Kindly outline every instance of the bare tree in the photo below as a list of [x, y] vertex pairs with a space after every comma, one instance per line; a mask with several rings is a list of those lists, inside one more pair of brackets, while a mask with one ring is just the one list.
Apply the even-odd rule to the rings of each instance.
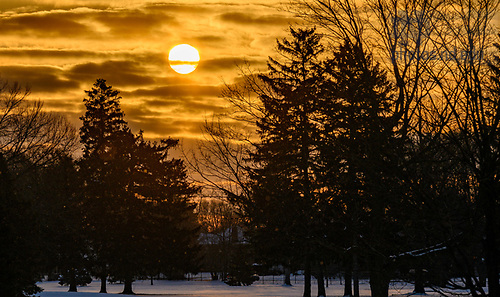
[[241, 199], [248, 199], [250, 193], [249, 184], [248, 150], [248, 144], [245, 140], [245, 136], [235, 128], [230, 126], [219, 118], [215, 118], [210, 121], [206, 121], [203, 129], [205, 139], [198, 142], [196, 149], [184, 153], [186, 157], [189, 168], [195, 172], [195, 179], [204, 186], [206, 196], [212, 196], [215, 198], [223, 198], [233, 201], [238, 201]]
[[77, 141], [76, 134], [76, 130], [63, 116], [44, 111], [42, 102], [38, 100], [32, 101], [28, 99], [30, 93], [28, 88], [24, 88], [16, 83], [1, 82], [0, 89], [0, 150], [9, 165], [13, 168], [21, 168], [21, 164], [29, 165], [22, 170], [46, 165], [53, 161], [55, 157], [62, 153], [66, 155], [70, 154], [75, 150]]
[[0, 217], [2, 217], [2, 242], [1, 285], [3, 294], [11, 296], [30, 296], [40, 291], [36, 284], [40, 276], [43, 245], [41, 240], [40, 207], [37, 189], [40, 175], [35, 171], [53, 162], [56, 163], [59, 156], [69, 155], [75, 147], [76, 141], [76, 135], [75, 130], [63, 117], [43, 111], [41, 102], [28, 100], [29, 90], [20, 86], [16, 83], [10, 84], [5, 81], [0, 81]]
[[[499, 0], [369, 0], [363, 3], [352, 0], [291, 0], [290, 10], [324, 28], [334, 41], [345, 39], [356, 41], [380, 60], [392, 78], [398, 92], [394, 113], [394, 126], [402, 137], [406, 137], [420, 149], [404, 157], [418, 163], [419, 152], [426, 151], [426, 145], [435, 145], [429, 138], [447, 138], [459, 151], [460, 159], [472, 172], [471, 180], [476, 180], [474, 201], [482, 211], [485, 219], [483, 251], [486, 257], [488, 276], [489, 296], [499, 296], [498, 265], [496, 239], [496, 212], [498, 201], [494, 193], [498, 190], [499, 151], [497, 147], [499, 134], [498, 89], [488, 87], [490, 73], [485, 58], [493, 44], [493, 30], [491, 22], [498, 10]], [[464, 281], [464, 287], [476, 296], [485, 294], [474, 280]]]
[[207, 195], [212, 195], [216, 198], [223, 198], [227, 199], [236, 205], [250, 198], [250, 174], [252, 169], [250, 165], [250, 153], [254, 149], [256, 138], [255, 132], [257, 119], [263, 116], [263, 108], [256, 95], [263, 92], [269, 92], [256, 76], [247, 68], [241, 68], [241, 82], [234, 84], [226, 84], [220, 96], [229, 103], [225, 113], [220, 114], [206, 120], [202, 128], [204, 139], [198, 142], [197, 147], [193, 150], [184, 152], [189, 168], [194, 172], [198, 182], [204, 185]]
[[[443, 10], [437, 11], [438, 17], [436, 23], [437, 32], [433, 42], [447, 54], [449, 61], [443, 64], [447, 77], [440, 77], [434, 69], [426, 70], [436, 83], [437, 91], [440, 95], [442, 104], [446, 106], [446, 111], [450, 119], [443, 122], [443, 134], [458, 148], [461, 160], [469, 169], [475, 181], [476, 179], [474, 201], [479, 211], [484, 216], [483, 245], [488, 281], [489, 296], [500, 296], [498, 261], [497, 230], [498, 226], [497, 207], [499, 201], [496, 194], [499, 184], [497, 177], [500, 166], [500, 154], [497, 148], [500, 135], [500, 113], [498, 97], [498, 86], [495, 81], [498, 76], [498, 57], [494, 63], [488, 62], [487, 55], [493, 45], [493, 30], [491, 22], [497, 11], [499, 0], [464, 1], [453, 1]], [[472, 274], [465, 281], [464, 287], [470, 290], [473, 295], [486, 295], [482, 289], [476, 275]], [[493, 74], [493, 87], [488, 83]]]
[[[374, 56], [385, 69], [396, 86], [398, 94], [393, 115], [394, 123], [403, 138], [418, 131], [439, 129], [423, 120], [442, 116], [443, 111], [439, 104], [435, 104], [432, 89], [436, 87], [436, 82], [425, 74], [429, 68], [443, 67], [434, 55], [440, 51], [436, 43], [431, 42], [431, 37], [435, 29], [432, 22], [436, 13], [443, 5], [444, 1], [410, 0], [372, 0], [364, 2], [349, 0], [290, 0], [291, 4], [288, 9], [298, 14], [307, 20], [322, 27], [336, 45], [346, 40], [361, 47], [366, 52]], [[443, 77], [443, 71], [434, 71]], [[428, 103], [422, 109], [424, 101]]]

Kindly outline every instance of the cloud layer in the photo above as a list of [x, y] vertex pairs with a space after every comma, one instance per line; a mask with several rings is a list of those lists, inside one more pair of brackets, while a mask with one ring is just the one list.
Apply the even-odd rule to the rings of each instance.
[[[171, 136], [178, 138], [197, 138], [200, 134], [200, 125], [215, 112], [222, 112], [225, 103], [219, 96], [223, 83], [232, 83], [239, 73], [238, 66], [248, 63], [258, 69], [264, 69], [267, 56], [272, 55], [275, 44], [273, 40], [286, 34], [286, 27], [295, 21], [291, 15], [278, 9], [278, 2], [268, 1], [255, 1], [244, 4], [234, 1], [201, 1], [187, 0], [176, 3], [161, 1], [47, 0], [1, 0], [0, 8], [0, 78], [29, 85], [32, 92], [32, 98], [44, 100], [48, 109], [68, 115], [71, 121], [78, 125], [78, 116], [83, 113], [84, 90], [89, 89], [97, 78], [105, 78], [111, 86], [121, 91], [123, 108], [127, 119], [134, 131], [145, 130], [145, 137], [158, 138]], [[180, 75], [170, 69], [167, 59], [168, 51], [178, 43], [189, 43], [200, 50], [201, 60], [196, 71], [188, 75]]]

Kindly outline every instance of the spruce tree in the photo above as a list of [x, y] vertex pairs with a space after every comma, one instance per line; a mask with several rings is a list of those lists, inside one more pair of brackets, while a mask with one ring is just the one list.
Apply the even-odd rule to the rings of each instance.
[[75, 164], [72, 158], [62, 153], [55, 163], [41, 170], [39, 179], [36, 186], [37, 198], [37, 208], [41, 214], [42, 226], [42, 231], [44, 235], [44, 253], [47, 260], [47, 268], [53, 270], [58, 269], [62, 275], [61, 284], [69, 285], [69, 292], [77, 292], [77, 285], [84, 285], [91, 281], [87, 257], [91, 253], [84, 231], [82, 201], [81, 184]]
[[0, 153], [0, 251], [2, 255], [0, 258], [0, 286], [2, 295], [15, 297], [32, 296], [42, 291], [36, 284], [40, 277], [41, 266], [40, 239], [37, 226], [38, 220], [38, 215], [33, 207], [34, 205], [32, 199], [33, 192], [27, 188], [21, 189], [16, 179], [16, 172], [10, 168], [2, 152]]
[[80, 118], [83, 122], [80, 132], [80, 140], [83, 145], [83, 157], [78, 163], [84, 186], [83, 192], [85, 196], [84, 205], [87, 230], [94, 253], [94, 272], [101, 280], [101, 293], [106, 293], [106, 286], [107, 276], [110, 272], [111, 266], [121, 256], [116, 254], [115, 248], [117, 243], [117, 230], [122, 230], [122, 216], [124, 208], [126, 193], [125, 188], [126, 180], [124, 179], [130, 166], [127, 162], [125, 145], [129, 145], [135, 140], [123, 118], [124, 114], [120, 107], [120, 99], [119, 92], [106, 84], [105, 79], [98, 79], [94, 84], [91, 90], [85, 91], [88, 97], [84, 99], [86, 110], [85, 115]]
[[124, 119], [124, 114], [120, 106], [121, 97], [118, 91], [107, 85], [105, 79], [97, 79], [91, 90], [85, 91], [88, 97], [84, 99], [86, 111], [84, 116], [80, 117], [83, 122], [80, 132], [81, 143], [84, 145], [83, 153], [84, 158], [97, 158], [103, 161], [108, 160], [113, 138], [117, 133], [130, 132]]
[[61, 151], [71, 151], [74, 143], [74, 131], [64, 118], [44, 111], [42, 102], [38, 100], [28, 100], [29, 90], [23, 88], [17, 83], [8, 83], [3, 80], [0, 86], [0, 222], [0, 284], [1, 294], [7, 296], [30, 296], [40, 291], [36, 284], [42, 274], [42, 266], [44, 257], [42, 253], [44, 240], [41, 235], [42, 227], [42, 215], [36, 201], [37, 195], [35, 190], [39, 183], [38, 171], [55, 160]]
[[198, 237], [199, 225], [194, 212], [195, 205], [191, 200], [193, 196], [199, 189], [188, 182], [186, 169], [183, 160], [169, 157], [169, 152], [178, 145], [178, 140], [168, 138], [157, 142], [151, 142], [143, 139], [142, 132], [136, 136], [133, 158], [135, 166], [132, 179], [134, 183], [131, 189], [143, 204], [144, 219], [142, 223], [143, 233], [149, 239], [145, 242], [144, 251], [148, 251], [143, 263], [147, 275], [156, 275], [160, 273], [173, 277], [178, 274], [182, 276], [187, 272], [197, 272], [197, 265], [199, 245], [197, 241]]
[[188, 271], [196, 272], [195, 258], [198, 250], [197, 239], [198, 225], [193, 211], [195, 207], [189, 199], [199, 190], [187, 181], [187, 174], [182, 160], [169, 157], [169, 151], [178, 144], [177, 140], [169, 139], [153, 142], [145, 141], [141, 132], [137, 135], [133, 135], [128, 127], [121, 110], [119, 92], [106, 85], [104, 80], [98, 79], [84, 101], [87, 108], [80, 133], [84, 149], [83, 157], [79, 164], [84, 183], [86, 222], [89, 238], [95, 258], [94, 271], [102, 280], [101, 292], [105, 292], [106, 275], [110, 275], [116, 279], [124, 282], [123, 294], [133, 294], [132, 283], [136, 277], [163, 273], [167, 275], [174, 272], [181, 275]]
[[326, 81], [320, 60], [324, 49], [320, 42], [321, 38], [313, 29], [291, 29], [291, 40], [285, 39], [278, 41], [277, 49], [281, 56], [281, 60], [270, 58], [268, 63], [269, 73], [258, 75], [270, 92], [262, 92], [259, 96], [266, 114], [257, 121], [258, 131], [261, 141], [252, 159], [259, 165], [254, 175], [254, 206], [248, 207], [256, 221], [256, 226], [254, 238], [263, 241], [267, 239], [266, 246], [272, 243], [271, 250], [280, 247], [284, 252], [280, 260], [286, 265], [292, 260], [299, 258], [305, 267], [306, 281], [304, 296], [311, 296], [311, 265], [319, 261], [318, 252], [315, 248], [322, 237], [320, 224], [317, 214], [318, 201], [315, 171], [317, 151], [318, 124], [317, 111], [319, 99], [322, 95], [322, 86]]
[[[350, 238], [346, 246], [351, 252], [354, 283], [354, 296], [359, 295], [356, 279], [359, 261], [358, 257], [362, 254], [366, 256], [364, 260], [369, 263], [373, 296], [384, 296], [387, 292], [389, 282], [388, 259], [391, 249], [388, 243], [392, 238], [391, 213], [397, 196], [396, 191], [398, 186], [395, 180], [394, 154], [396, 147], [391, 116], [392, 96], [392, 87], [385, 75], [372, 60], [371, 56], [363, 52], [361, 46], [345, 41], [324, 65], [332, 82], [328, 86], [329, 96], [320, 107], [323, 117], [322, 136], [319, 142], [321, 160], [320, 164], [325, 173], [321, 179], [331, 196], [333, 211], [342, 221]], [[372, 252], [376, 250], [384, 251], [379, 254]]]

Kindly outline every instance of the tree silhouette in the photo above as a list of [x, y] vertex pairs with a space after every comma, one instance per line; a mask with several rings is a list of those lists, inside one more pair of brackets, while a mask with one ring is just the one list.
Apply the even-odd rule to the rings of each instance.
[[37, 194], [35, 189], [39, 182], [37, 173], [44, 167], [54, 163], [64, 152], [71, 153], [74, 149], [75, 139], [75, 130], [64, 117], [44, 111], [42, 102], [28, 100], [29, 90], [22, 88], [19, 84], [0, 81], [0, 189], [1, 245], [0, 284], [3, 294], [11, 296], [30, 296], [40, 291], [36, 284], [39, 279], [42, 269], [42, 259], [43, 241], [40, 235], [43, 230], [41, 224], [42, 214], [37, 206]]
[[81, 117], [83, 124], [80, 130], [80, 140], [83, 145], [83, 157], [78, 163], [83, 180], [85, 199], [84, 205], [87, 229], [95, 257], [94, 271], [101, 280], [101, 293], [106, 293], [106, 282], [111, 263], [116, 255], [113, 245], [116, 230], [122, 230], [120, 212], [127, 196], [125, 175], [132, 165], [126, 158], [127, 153], [125, 146], [130, 147], [135, 140], [123, 118], [124, 114], [120, 107], [120, 102], [119, 92], [106, 84], [105, 80], [99, 78], [94, 84], [91, 90], [86, 91], [88, 97], [84, 99], [86, 110], [85, 115]]
[[392, 97], [392, 87], [385, 75], [359, 45], [345, 41], [327, 62], [326, 69], [332, 81], [328, 86], [329, 96], [320, 106], [323, 123], [322, 136], [319, 141], [320, 153], [324, 184], [330, 191], [334, 207], [343, 206], [335, 211], [345, 225], [351, 239], [349, 249], [352, 256], [355, 285], [354, 296], [359, 296], [356, 278], [358, 254], [366, 255], [371, 272], [372, 296], [384, 296], [377, 292], [375, 280], [384, 278], [386, 295], [388, 289], [389, 277], [382, 267], [387, 259], [374, 260], [379, 257], [379, 253], [372, 253], [370, 249], [377, 249], [381, 253], [388, 255], [384, 240], [391, 229], [388, 224], [391, 219], [385, 209], [392, 207], [397, 186], [391, 179], [394, 174], [394, 151], [396, 143], [393, 133], [393, 124], [391, 116], [391, 106], [394, 101]]
[[87, 256], [91, 253], [84, 229], [84, 211], [81, 206], [83, 196], [81, 194], [81, 183], [75, 163], [71, 156], [62, 156], [55, 163], [39, 171], [38, 181], [35, 187], [37, 195], [37, 207], [40, 211], [44, 237], [44, 254], [47, 259], [47, 268], [59, 270], [63, 278], [60, 283], [69, 284], [69, 292], [77, 292], [77, 285], [86, 285], [78, 280], [86, 278], [90, 283], [89, 266]]
[[124, 280], [124, 294], [133, 294], [132, 283], [137, 276], [163, 273], [169, 275], [196, 271], [197, 267], [194, 263], [198, 249], [197, 242], [198, 226], [194, 212], [194, 204], [189, 200], [199, 189], [188, 183], [185, 167], [181, 159], [169, 158], [169, 151], [177, 145], [178, 141], [171, 139], [162, 140], [158, 143], [145, 141], [141, 132], [134, 136], [128, 127], [119, 103], [119, 92], [106, 85], [104, 79], [98, 79], [91, 90], [86, 92], [88, 96], [84, 101], [87, 109], [85, 115], [81, 117], [83, 124], [80, 130], [81, 141], [84, 145], [84, 156], [79, 162], [80, 172], [84, 180], [84, 207], [89, 239], [95, 258], [94, 272], [101, 278], [101, 292], [106, 292], [106, 278], [108, 274], [119, 280]]
[[143, 264], [148, 275], [156, 275], [162, 273], [172, 278], [182, 276], [187, 272], [197, 272], [199, 264], [198, 253], [200, 248], [198, 242], [199, 224], [194, 211], [195, 205], [192, 201], [193, 197], [200, 189], [188, 182], [184, 162], [180, 159], [169, 157], [169, 152], [178, 145], [178, 140], [167, 138], [158, 143], [144, 140], [140, 132], [136, 139], [132, 158], [135, 165], [132, 175], [132, 182], [129, 189], [134, 192], [142, 204], [140, 209], [142, 218], [141, 223], [142, 233], [148, 238], [142, 251], [147, 251]]
[[[281, 54], [281, 61], [270, 58], [268, 63], [269, 73], [258, 76], [270, 91], [258, 94], [263, 106], [264, 114], [257, 122], [260, 141], [252, 158], [257, 165], [254, 171], [253, 205], [247, 209], [255, 222], [254, 238], [262, 242], [267, 241], [266, 245], [272, 249], [280, 247], [284, 251], [280, 261], [285, 265], [300, 257], [305, 266], [305, 281], [304, 296], [311, 296], [311, 265], [318, 263], [322, 260], [316, 249], [318, 240], [322, 238], [320, 229], [321, 221], [317, 213], [318, 202], [315, 164], [316, 165], [318, 131], [317, 114], [319, 100], [322, 95], [322, 86], [326, 81], [320, 59], [324, 49], [320, 42], [321, 38], [313, 29], [296, 29], [290, 28], [291, 38], [278, 41], [277, 51]], [[320, 284], [324, 277], [320, 277], [319, 295], [324, 295], [324, 287]], [[275, 242], [276, 246], [270, 246], [270, 242]]]

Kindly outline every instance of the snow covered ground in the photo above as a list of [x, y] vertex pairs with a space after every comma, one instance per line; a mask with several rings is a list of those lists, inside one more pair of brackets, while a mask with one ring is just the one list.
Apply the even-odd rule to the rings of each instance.
[[[173, 281], [155, 280], [153, 287], [148, 280], [133, 282], [133, 288], [135, 293], [140, 296], [154, 295], [159, 297], [163, 296], [216, 297], [244, 296], [287, 297], [298, 297], [302, 296], [303, 288], [303, 283], [299, 281], [298, 283], [290, 287], [272, 283], [271, 276], [267, 276], [262, 284], [262, 279], [250, 286], [246, 287], [231, 287], [220, 281]], [[100, 288], [100, 282], [96, 280], [86, 287], [78, 287], [78, 293], [67, 293], [68, 287], [63, 286], [59, 286], [57, 282], [42, 282], [38, 284], [45, 290], [39, 295], [42, 297], [99, 297], [106, 296], [98, 293]], [[413, 291], [412, 285], [398, 282], [391, 285], [389, 296], [405, 296]], [[330, 283], [327, 292], [327, 296], [342, 296], [343, 290], [340, 280], [337, 279]], [[362, 280], [360, 286], [360, 295], [365, 296], [370, 296], [369, 284], [367, 280]], [[108, 293], [113, 294], [120, 293], [123, 289], [123, 284], [108, 284]], [[317, 287], [313, 282], [312, 295], [317, 297]], [[428, 296], [437, 296], [430, 293]], [[292, 276], [292, 284], [294, 280]]]

